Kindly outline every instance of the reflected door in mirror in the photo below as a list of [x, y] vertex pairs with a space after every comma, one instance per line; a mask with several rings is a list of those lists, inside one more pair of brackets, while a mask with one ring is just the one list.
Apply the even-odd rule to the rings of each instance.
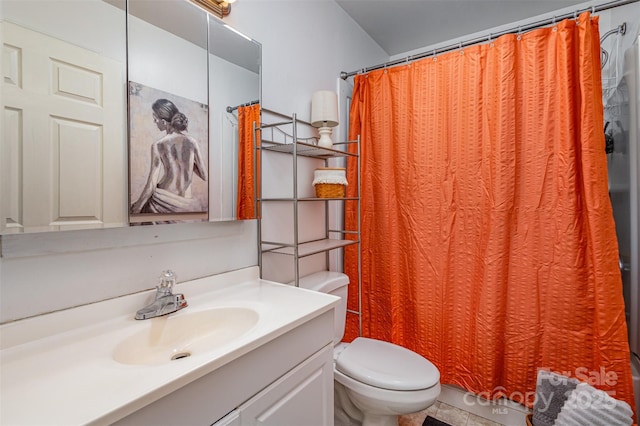
[[83, 229], [124, 222], [124, 212], [122, 208], [124, 169], [121, 140], [124, 121], [120, 108], [111, 108], [124, 104], [121, 87], [122, 63], [83, 48], [7, 22], [2, 22], [2, 31], [4, 63], [3, 110], [3, 138], [1, 160], [3, 181], [0, 197], [2, 208], [2, 232], [66, 229]]

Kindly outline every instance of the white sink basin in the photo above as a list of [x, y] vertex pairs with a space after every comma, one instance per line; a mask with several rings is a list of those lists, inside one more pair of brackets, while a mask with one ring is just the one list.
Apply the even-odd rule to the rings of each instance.
[[122, 364], [139, 365], [158, 365], [173, 362], [181, 362], [178, 360], [203, 353], [229, 343], [248, 332], [257, 324], [259, 317], [258, 313], [254, 310], [242, 307], [221, 307], [190, 313], [183, 311], [178, 314], [173, 314], [142, 321], [147, 326], [142, 330], [126, 338], [116, 346], [113, 355], [114, 360]]

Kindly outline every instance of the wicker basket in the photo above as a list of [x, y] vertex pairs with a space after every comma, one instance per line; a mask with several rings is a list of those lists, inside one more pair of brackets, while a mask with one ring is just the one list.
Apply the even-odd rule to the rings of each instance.
[[316, 197], [321, 198], [341, 198], [345, 196], [345, 185], [337, 184], [320, 183], [315, 185]]
[[315, 188], [316, 197], [321, 198], [341, 198], [345, 197], [347, 181], [346, 178], [346, 172], [345, 168], [319, 168], [314, 171], [314, 177], [313, 184]]

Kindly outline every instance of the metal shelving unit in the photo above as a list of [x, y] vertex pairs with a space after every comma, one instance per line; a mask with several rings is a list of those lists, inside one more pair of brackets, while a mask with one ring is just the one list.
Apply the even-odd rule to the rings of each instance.
[[[333, 149], [319, 147], [314, 143], [316, 138], [301, 138], [297, 137], [299, 124], [310, 124], [297, 119], [296, 114], [289, 116], [276, 114], [288, 118], [284, 121], [254, 127], [254, 151], [261, 165], [263, 156], [267, 152], [290, 154], [293, 162], [293, 197], [261, 198], [257, 194], [263, 194], [262, 177], [259, 177], [259, 190], [256, 194], [256, 200], [258, 223], [258, 262], [262, 275], [263, 255], [269, 253], [292, 256], [294, 265], [295, 285], [299, 285], [300, 273], [299, 260], [305, 257], [325, 253], [327, 268], [329, 264], [329, 252], [352, 245], [357, 245], [358, 257], [358, 310], [348, 310], [349, 313], [357, 315], [361, 335], [362, 325], [361, 277], [360, 222], [360, 197], [361, 193], [360, 176], [360, 139], [344, 142], [335, 143]], [[306, 157], [324, 160], [327, 167], [329, 159], [352, 157], [357, 159], [357, 196], [353, 197], [330, 198], [298, 197], [298, 157]], [[293, 203], [293, 242], [269, 241], [264, 240], [262, 224], [263, 217], [262, 210], [263, 203], [271, 202]], [[299, 237], [299, 224], [298, 207], [299, 203], [325, 203], [325, 238], [302, 242]], [[357, 229], [331, 229], [329, 225], [329, 203], [345, 203], [350, 202], [357, 203]], [[273, 138], [274, 131], [278, 132], [282, 140], [277, 141]], [[349, 152], [349, 146], [355, 144], [356, 152]], [[292, 133], [286, 133], [282, 128], [289, 128]], [[355, 236], [355, 239], [344, 239], [348, 235]], [[261, 135], [260, 144], [257, 143], [257, 135]], [[265, 137], [269, 132], [271, 137]]]

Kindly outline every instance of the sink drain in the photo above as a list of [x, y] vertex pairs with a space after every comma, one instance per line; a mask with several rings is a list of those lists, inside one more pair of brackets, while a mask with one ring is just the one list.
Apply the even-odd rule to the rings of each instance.
[[181, 352], [176, 354], [171, 357], [171, 360], [177, 360], [189, 357], [192, 354], [189, 352]]

